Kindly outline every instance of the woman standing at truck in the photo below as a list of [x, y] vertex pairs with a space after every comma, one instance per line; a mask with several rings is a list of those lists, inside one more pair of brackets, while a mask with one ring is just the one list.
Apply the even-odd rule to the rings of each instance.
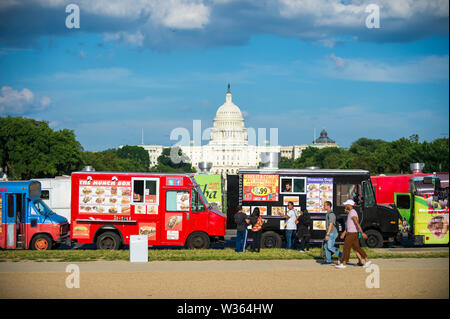
[[251, 244], [251, 251], [254, 252], [260, 252], [261, 241], [261, 237], [263, 221], [260, 215], [260, 211], [258, 207], [256, 207], [253, 211], [250, 220], [252, 227], [251, 232], [253, 240]]
[[311, 235], [312, 224], [312, 220], [308, 210], [305, 209], [299, 217], [298, 216], [297, 223], [297, 232], [296, 236], [298, 240], [299, 240], [301, 245], [300, 250], [300, 252], [305, 252], [305, 247], [307, 252], [308, 250], [309, 252], [309, 243]]

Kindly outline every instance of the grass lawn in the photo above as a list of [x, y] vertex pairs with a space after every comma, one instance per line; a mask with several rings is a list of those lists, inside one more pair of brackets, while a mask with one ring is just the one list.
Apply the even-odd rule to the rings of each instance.
[[[218, 260], [279, 260], [302, 259], [319, 259], [321, 254], [320, 248], [313, 248], [307, 253], [302, 253], [298, 251], [281, 249], [262, 249], [260, 253], [244, 252], [246, 253], [237, 253], [231, 248], [224, 249], [202, 249], [198, 250], [178, 249], [148, 249], [149, 261], [185, 261]], [[58, 250], [42, 251], [20, 250], [14, 250], [6, 251], [4, 250], [0, 252], [0, 262], [4, 262], [8, 261], [17, 262], [23, 261], [52, 262], [111, 261], [120, 260], [125, 261], [129, 260], [129, 250]], [[448, 258], [448, 252], [384, 252], [374, 251], [368, 248], [364, 248], [369, 258], [369, 259], [384, 258]], [[352, 251], [351, 259], [357, 258]]]

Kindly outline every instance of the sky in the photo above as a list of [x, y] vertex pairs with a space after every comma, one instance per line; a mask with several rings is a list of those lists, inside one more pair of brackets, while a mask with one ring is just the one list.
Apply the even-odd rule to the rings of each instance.
[[[234, 103], [241, 108], [247, 128], [266, 128], [268, 140], [270, 128], [278, 128], [278, 145], [310, 144], [324, 127], [331, 138], [344, 148], [363, 137], [390, 141], [417, 133], [422, 142], [449, 136], [449, 2], [433, 0], [356, 0], [352, 1], [316, 0], [203, 0], [128, 0], [67, 1], [61, 0], [2, 0], [0, 4], [0, 116], [20, 116], [48, 121], [53, 130], [72, 129], [85, 150], [98, 151], [125, 145], [140, 145], [143, 136], [144, 144], [173, 145], [178, 141], [169, 139], [174, 128], [186, 128], [193, 136], [193, 120], [201, 120], [203, 130], [210, 127], [217, 110], [224, 102], [229, 82]], [[67, 28], [66, 19], [74, 12], [65, 10], [70, 3], [79, 6], [79, 28]], [[368, 28], [366, 20], [376, 12], [367, 8], [374, 3], [379, 9], [379, 28]]]

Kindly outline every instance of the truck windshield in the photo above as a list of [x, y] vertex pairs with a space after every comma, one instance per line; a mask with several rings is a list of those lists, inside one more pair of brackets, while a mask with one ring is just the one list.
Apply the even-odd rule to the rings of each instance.
[[33, 201], [34, 206], [39, 213], [44, 216], [47, 215], [53, 214], [53, 212], [40, 198]]
[[207, 200], [203, 193], [198, 185], [195, 188], [195, 189], [199, 195], [205, 206], [206, 207], [209, 209], [210, 209], [210, 205]]

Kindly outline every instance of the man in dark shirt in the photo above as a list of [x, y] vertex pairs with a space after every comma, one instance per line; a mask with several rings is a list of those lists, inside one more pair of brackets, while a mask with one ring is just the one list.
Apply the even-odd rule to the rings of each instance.
[[237, 225], [236, 246], [235, 251], [238, 252], [245, 252], [246, 245], [247, 239], [247, 228], [250, 223], [250, 221], [246, 214], [243, 211], [242, 206], [238, 206], [238, 211], [234, 216], [235, 221]]

